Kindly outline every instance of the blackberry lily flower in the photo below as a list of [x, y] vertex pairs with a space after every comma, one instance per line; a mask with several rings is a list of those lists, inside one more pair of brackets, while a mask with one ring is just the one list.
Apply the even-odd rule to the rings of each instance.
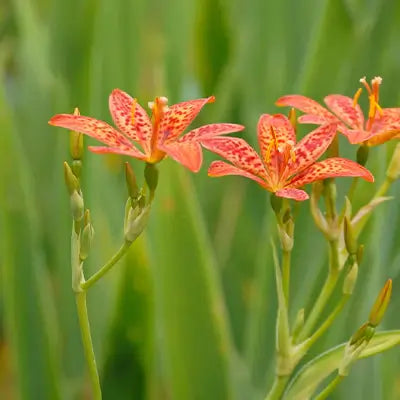
[[202, 146], [226, 159], [232, 164], [221, 161], [213, 161], [208, 170], [209, 176], [216, 177], [227, 175], [242, 175], [255, 181], [262, 187], [280, 197], [290, 198], [299, 201], [308, 200], [308, 194], [299, 188], [309, 183], [328, 178], [344, 176], [355, 177], [361, 177], [370, 182], [374, 180], [372, 174], [366, 169], [353, 161], [339, 157], [329, 158], [319, 162], [315, 162], [326, 150], [336, 135], [337, 123], [323, 125], [311, 132], [296, 144], [295, 132], [288, 118], [281, 114], [271, 115], [265, 114], [260, 117], [258, 124], [258, 139], [261, 157], [257, 154], [255, 150], [242, 139], [231, 137], [221, 137], [209, 138], [202, 140]]
[[[201, 139], [213, 137], [243, 130], [243, 125], [223, 123], [204, 125], [189, 132], [185, 135], [181, 136], [200, 111], [204, 105], [215, 100], [213, 96], [206, 98], [188, 101], [168, 106], [168, 100], [164, 97], [157, 97], [154, 102], [148, 103], [152, 113], [151, 119], [137, 101], [121, 90], [115, 88], [109, 98], [109, 109], [117, 129], [102, 121], [90, 117], [70, 114], [57, 114], [50, 119], [49, 124], [79, 132], [93, 137], [107, 146], [89, 146], [89, 150], [95, 153], [110, 153], [126, 155], [154, 164], [164, 159], [167, 155], [194, 172], [198, 172], [202, 163], [202, 152], [200, 144]], [[139, 143], [141, 149], [137, 148], [133, 142]]]
[[342, 95], [336, 94], [325, 96], [324, 101], [330, 110], [325, 108], [315, 101], [307, 97], [300, 95], [289, 95], [281, 97], [277, 100], [276, 104], [280, 106], [290, 106], [296, 108], [305, 113], [305, 115], [300, 116], [298, 121], [302, 123], [323, 124], [335, 122], [338, 124], [338, 131], [346, 136], [352, 144], [362, 143], [363, 145], [373, 146], [381, 144], [393, 138], [400, 138], [400, 108], [382, 108], [379, 104], [379, 88], [382, 82], [382, 77], [375, 77], [369, 85], [364, 76], [360, 81], [366, 89], [368, 93], [369, 103], [369, 111], [366, 121], [358, 102], [362, 89], [358, 90], [353, 98]]

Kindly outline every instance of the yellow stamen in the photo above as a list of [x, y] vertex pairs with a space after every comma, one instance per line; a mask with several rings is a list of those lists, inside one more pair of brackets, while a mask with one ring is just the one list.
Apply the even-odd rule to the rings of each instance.
[[133, 99], [132, 107], [131, 108], [131, 124], [134, 125], [135, 123], [135, 112], [137, 101], [136, 97], [135, 99]]
[[293, 147], [290, 147], [290, 157], [293, 163], [296, 161], [296, 155], [294, 151]]
[[369, 118], [374, 118], [376, 111], [376, 106], [375, 97], [372, 93], [370, 96], [369, 94], [369, 112], [368, 114]]
[[268, 146], [266, 150], [265, 158], [265, 162], [268, 163], [269, 163], [271, 159], [271, 154], [273, 146], [274, 148], [274, 143], [275, 142], [271, 141]]
[[362, 88], [359, 88], [355, 94], [353, 98], [353, 108], [355, 108], [358, 103], [359, 98], [362, 92]]

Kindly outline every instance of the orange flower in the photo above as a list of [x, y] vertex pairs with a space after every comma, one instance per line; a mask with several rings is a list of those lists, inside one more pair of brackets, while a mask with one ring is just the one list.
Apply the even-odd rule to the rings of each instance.
[[252, 179], [268, 191], [274, 192], [277, 196], [289, 198], [299, 201], [305, 200], [309, 197], [306, 192], [298, 188], [306, 184], [322, 179], [342, 176], [361, 177], [370, 182], [374, 180], [372, 174], [365, 168], [350, 160], [336, 157], [326, 159], [320, 162], [315, 162], [326, 150], [335, 136], [337, 127], [336, 123], [326, 124], [314, 130], [296, 144], [295, 132], [288, 118], [281, 114], [271, 115], [265, 114], [260, 117], [258, 124], [258, 139], [261, 157], [257, 154], [255, 150], [242, 139], [230, 137], [223, 137], [208, 138], [201, 141], [203, 146], [228, 160], [231, 164], [221, 161], [214, 161], [210, 166], [208, 172], [209, 176], [217, 177], [227, 175], [240, 175]]
[[361, 87], [356, 93], [354, 98], [336, 94], [326, 96], [324, 100], [330, 111], [312, 99], [299, 95], [289, 95], [281, 97], [277, 101], [277, 105], [282, 106], [290, 106], [298, 109], [307, 114], [301, 116], [298, 120], [302, 123], [323, 124], [335, 122], [338, 124], [338, 131], [346, 135], [351, 144], [363, 143], [369, 146], [374, 146], [385, 142], [391, 139], [400, 137], [400, 108], [381, 108], [379, 104], [379, 88], [382, 82], [382, 78], [376, 76], [371, 82], [369, 86], [365, 77], [359, 80], [367, 89], [369, 101], [369, 107], [368, 118], [365, 120], [363, 113], [360, 107], [357, 103], [362, 91]]
[[[195, 118], [205, 104], [215, 101], [214, 96], [206, 98], [188, 101], [168, 106], [166, 97], [157, 97], [154, 102], [148, 103], [153, 115], [151, 119], [140, 105], [126, 93], [118, 89], [114, 89], [109, 98], [109, 106], [112, 117], [117, 129], [100, 120], [85, 116], [66, 114], [58, 114], [50, 119], [49, 124], [80, 132], [92, 137], [107, 145], [105, 146], [89, 146], [89, 150], [96, 153], [110, 153], [126, 155], [154, 164], [164, 159], [168, 155], [195, 173], [200, 169], [202, 162], [202, 153], [200, 142], [202, 138], [209, 138], [245, 129], [242, 125], [223, 123], [211, 124], [199, 127], [181, 136], [184, 131]], [[137, 148], [133, 142], [139, 143], [141, 149]]]

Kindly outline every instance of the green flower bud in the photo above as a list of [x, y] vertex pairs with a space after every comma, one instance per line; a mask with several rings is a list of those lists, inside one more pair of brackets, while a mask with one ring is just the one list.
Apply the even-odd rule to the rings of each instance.
[[366, 163], [368, 159], [369, 153], [369, 146], [365, 145], [361, 145], [358, 149], [357, 151], [356, 158], [357, 163], [363, 166], [365, 166]]
[[92, 223], [91, 225], [90, 217], [90, 213], [88, 209], [85, 211], [84, 218], [84, 228], [83, 228], [80, 240], [81, 241], [80, 246], [80, 255], [79, 255], [81, 260], [85, 260], [88, 256], [91, 248], [94, 236], [94, 229]]
[[74, 191], [70, 197], [70, 205], [73, 218], [75, 221], [79, 221], [83, 218], [84, 212], [84, 202], [82, 197], [81, 194], [76, 191]]
[[138, 236], [142, 233], [147, 224], [149, 218], [150, 210], [150, 206], [148, 205], [142, 209], [138, 206], [134, 208], [130, 208], [126, 220], [124, 233], [125, 235], [125, 240], [128, 242], [132, 242], [136, 240]]
[[128, 190], [129, 195], [132, 200], [138, 199], [137, 198], [139, 194], [139, 189], [137, 183], [135, 174], [131, 166], [127, 161], [125, 164], [125, 171], [126, 183]]
[[270, 198], [270, 203], [273, 210], [277, 215], [279, 214], [281, 210], [283, 198], [277, 196], [273, 193], [271, 193]]
[[[84, 149], [83, 148], [83, 134], [79, 132], [71, 131], [70, 132], [70, 153], [73, 159], [76, 160], [81, 160], [82, 158]], [[80, 115], [79, 109], [75, 107], [74, 114], [75, 115]]]
[[146, 164], [144, 172], [145, 179], [150, 191], [150, 195], [151, 199], [154, 197], [154, 193], [158, 184], [158, 171], [157, 167], [153, 164], [146, 163]]
[[66, 162], [65, 161], [63, 165], [64, 169], [64, 174], [65, 182], [69, 193], [71, 196], [74, 192], [79, 191], [80, 187], [79, 182], [77, 178], [72, 171], [68, 163]]
[[351, 222], [348, 217], [344, 217], [344, 237], [346, 248], [349, 254], [353, 255], [357, 253], [358, 250], [357, 239], [353, 231], [353, 228]]
[[389, 304], [392, 291], [392, 280], [388, 279], [384, 286], [381, 290], [371, 310], [369, 317], [369, 324], [375, 328], [382, 320], [387, 308]]

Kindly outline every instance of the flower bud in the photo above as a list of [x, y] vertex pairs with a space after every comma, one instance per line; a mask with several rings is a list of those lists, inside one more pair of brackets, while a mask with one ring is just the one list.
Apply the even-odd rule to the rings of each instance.
[[82, 197], [81, 194], [76, 191], [74, 191], [70, 197], [70, 205], [73, 218], [75, 221], [79, 221], [83, 218], [84, 212], [84, 202]]
[[270, 203], [272, 208], [275, 213], [275, 214], [279, 214], [281, 210], [283, 198], [277, 196], [273, 193], [271, 193], [270, 198]]
[[139, 189], [137, 183], [135, 174], [131, 166], [127, 161], [125, 164], [125, 171], [126, 183], [128, 190], [129, 195], [132, 200], [133, 198], [133, 200], [137, 198], [139, 193]]
[[80, 260], [84, 260], [88, 257], [92, 244], [94, 236], [94, 229], [90, 219], [90, 213], [88, 209], [85, 211], [84, 218], [84, 228], [83, 228], [80, 240], [81, 241], [80, 246]]
[[145, 179], [150, 191], [151, 195], [152, 198], [153, 196], [155, 191], [158, 183], [158, 171], [157, 167], [153, 164], [146, 163], [146, 164], [144, 172]]
[[68, 163], [64, 161], [63, 167], [64, 165], [64, 175], [65, 181], [69, 194], [72, 195], [75, 191], [79, 191], [80, 187], [79, 182], [77, 178], [72, 171]]
[[[70, 153], [73, 159], [76, 160], [81, 160], [82, 158], [84, 149], [83, 148], [83, 134], [79, 132], [74, 131], [70, 131]], [[75, 115], [80, 115], [79, 109], [75, 107], [74, 114]]]
[[344, 295], [350, 295], [352, 294], [357, 280], [358, 274], [358, 263], [354, 262], [349, 271], [345, 277], [343, 284], [343, 286], [342, 291]]
[[394, 151], [386, 173], [386, 175], [389, 179], [393, 181], [398, 179], [400, 176], [400, 143], [398, 144], [397, 144]]
[[142, 233], [147, 224], [150, 212], [150, 206], [148, 205], [143, 208], [138, 206], [134, 208], [130, 208], [126, 219], [124, 235], [127, 242], [132, 242], [136, 240], [138, 236]]
[[358, 149], [357, 151], [356, 158], [357, 163], [363, 166], [365, 166], [366, 163], [368, 159], [369, 153], [369, 146], [365, 145], [361, 145]]
[[353, 228], [351, 222], [348, 217], [344, 217], [344, 237], [346, 248], [349, 254], [353, 255], [357, 253], [358, 249], [357, 243], [357, 239], [353, 231]]
[[288, 234], [284, 228], [279, 225], [278, 226], [278, 232], [281, 244], [281, 247], [283, 251], [285, 251], [289, 252], [292, 250], [294, 242], [293, 237], [292, 237]]
[[381, 290], [371, 310], [369, 317], [369, 324], [375, 328], [381, 321], [385, 313], [389, 303], [391, 295], [392, 289], [392, 280], [388, 279], [384, 286]]

